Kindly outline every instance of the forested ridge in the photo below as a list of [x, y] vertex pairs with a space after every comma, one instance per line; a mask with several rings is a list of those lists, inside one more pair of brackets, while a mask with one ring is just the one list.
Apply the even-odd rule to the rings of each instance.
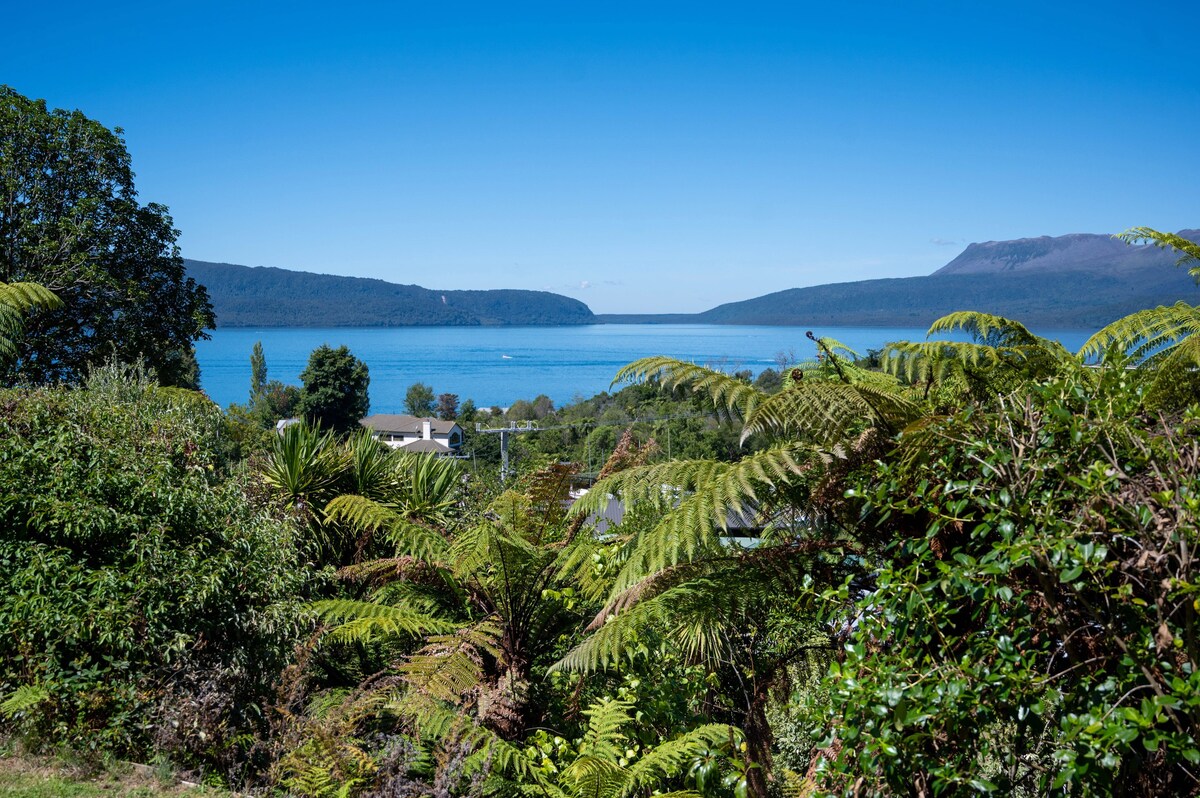
[[254, 267], [186, 260], [188, 274], [208, 289], [219, 324], [228, 327], [261, 326], [315, 327], [444, 325], [451, 326], [507, 325], [560, 325], [593, 323], [594, 317], [585, 304], [577, 300], [550, 292], [508, 289], [490, 290], [436, 290], [372, 279], [307, 273], [267, 267]]

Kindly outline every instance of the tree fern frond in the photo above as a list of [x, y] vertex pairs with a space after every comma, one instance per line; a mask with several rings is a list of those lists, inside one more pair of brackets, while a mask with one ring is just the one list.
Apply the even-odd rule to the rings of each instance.
[[1044, 340], [1032, 333], [1020, 322], [1000, 316], [977, 311], [957, 311], [946, 315], [934, 321], [927, 332], [927, 338], [937, 334], [949, 333], [961, 330], [971, 335], [976, 343], [988, 343], [1000, 347], [1009, 347], [1036, 344]]
[[[595, 492], [606, 501], [609, 494], [615, 492], [629, 506], [641, 501], [676, 502], [675, 506], [654, 527], [634, 541], [625, 563], [617, 577], [615, 589], [623, 590], [647, 575], [678, 563], [720, 551], [719, 531], [727, 529], [731, 514], [741, 516], [756, 513], [760, 502], [771, 489], [792, 484], [805, 469], [804, 463], [817, 456], [813, 450], [786, 444], [749, 455], [734, 463], [711, 461], [686, 461], [648, 466], [623, 472], [599, 483], [583, 499]], [[589, 512], [585, 504], [578, 512]]]
[[445, 561], [451, 546], [439, 532], [407, 519], [393, 509], [366, 497], [354, 495], [343, 495], [331, 500], [324, 510], [328, 519], [346, 524], [359, 531], [382, 531], [387, 540], [395, 546], [398, 555], [407, 555], [431, 564]]
[[578, 750], [581, 754], [608, 759], [613, 761], [620, 756], [626, 737], [622, 730], [632, 719], [633, 701], [625, 699], [601, 698], [590, 705], [582, 714], [589, 720]]
[[1183, 339], [1200, 334], [1200, 306], [1193, 306], [1181, 301], [1173, 305], [1141, 310], [1110, 323], [1088, 339], [1080, 350], [1080, 357], [1094, 357], [1103, 354], [1114, 347], [1146, 363], [1167, 356], [1174, 344]]
[[913, 342], [904, 341], [888, 343], [881, 354], [881, 366], [886, 372], [902, 377], [910, 382], [918, 382], [933, 379], [940, 381], [946, 378], [950, 372], [963, 368], [986, 369], [994, 368], [1008, 360], [1021, 360], [1025, 355], [1022, 349], [1007, 347], [996, 347], [980, 343], [939, 341]]
[[742, 434], [742, 441], [757, 432], [765, 432], [777, 437], [788, 436], [802, 436], [817, 443], [827, 445], [844, 439], [855, 429], [864, 426], [886, 425], [896, 427], [919, 415], [918, 407], [898, 389], [871, 384], [854, 385], [830, 381], [804, 381], [761, 402], [746, 418]]
[[666, 779], [676, 776], [697, 756], [705, 750], [714, 748], [731, 739], [735, 732], [733, 728], [725, 724], [707, 724], [692, 730], [681, 736], [662, 742], [629, 766], [627, 773], [627, 785], [621, 796], [628, 795], [638, 789], [652, 789]]
[[605, 669], [622, 658], [630, 645], [634, 644], [645, 631], [657, 627], [664, 627], [669, 617], [669, 609], [664, 602], [671, 600], [669, 591], [659, 596], [667, 596], [666, 600], [653, 599], [635, 605], [617, 615], [611, 616], [602, 625], [573, 648], [549, 669], [552, 673], [557, 671], [589, 673]]
[[428, 637], [424, 646], [406, 659], [399, 669], [402, 678], [409, 686], [420, 693], [445, 702], [460, 705], [479, 688], [483, 678], [483, 654], [496, 658], [500, 656], [499, 629], [491, 621], [484, 621], [449, 634]]
[[414, 637], [426, 634], [444, 634], [454, 631], [455, 625], [451, 622], [422, 613], [406, 607], [395, 607], [369, 602], [337, 599], [315, 602], [309, 606], [324, 620], [339, 623], [327, 635], [332, 639], [345, 642], [364, 642], [395, 637]]
[[730, 413], [744, 417], [766, 396], [761, 391], [738, 378], [720, 371], [678, 359], [662, 356], [654, 356], [637, 360], [620, 369], [613, 382], [643, 382], [657, 378], [664, 387], [671, 389], [682, 387], [694, 392], [707, 395], [716, 406]]
[[1176, 265], [1181, 266], [1196, 262], [1189, 270], [1190, 274], [1200, 282], [1200, 245], [1177, 234], [1162, 232], [1146, 227], [1133, 227], [1115, 236], [1129, 244], [1135, 244], [1149, 242], [1160, 248], [1172, 248], [1182, 253]]
[[534, 765], [522, 749], [502, 739], [494, 732], [478, 724], [456, 707], [446, 705], [429, 696], [418, 693], [409, 692], [395, 698], [390, 706], [393, 711], [410, 720], [419, 739], [437, 741], [448, 750], [456, 746], [473, 752], [468, 760], [473, 766], [467, 769], [480, 772], [488, 768], [524, 783], [535, 784], [547, 784], [545, 777]]
[[40, 284], [29, 282], [20, 282], [6, 283], [0, 282], [0, 359], [7, 359], [17, 356], [16, 344], [14, 340], [23, 331], [25, 317], [32, 309], [55, 309], [62, 306], [61, 300], [52, 292]]

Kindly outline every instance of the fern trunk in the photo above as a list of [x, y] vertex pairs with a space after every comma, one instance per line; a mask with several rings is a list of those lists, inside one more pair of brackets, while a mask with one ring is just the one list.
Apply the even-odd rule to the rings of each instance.
[[769, 681], [755, 677], [751, 702], [747, 710], [743, 729], [747, 750], [747, 759], [751, 767], [747, 770], [746, 777], [749, 794], [757, 798], [768, 798], [767, 777], [772, 767], [771, 746], [774, 738], [766, 714], [768, 699]]

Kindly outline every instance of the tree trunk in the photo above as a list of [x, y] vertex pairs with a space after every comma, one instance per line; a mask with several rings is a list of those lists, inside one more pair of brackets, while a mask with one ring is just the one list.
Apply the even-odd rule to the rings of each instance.
[[749, 794], [757, 798], [768, 798], [767, 782], [772, 768], [771, 745], [773, 741], [773, 735], [766, 717], [766, 708], [768, 700], [768, 686], [765, 680], [755, 679], [754, 691], [751, 703], [748, 708], [743, 729], [747, 747], [747, 761], [751, 766], [746, 775]]

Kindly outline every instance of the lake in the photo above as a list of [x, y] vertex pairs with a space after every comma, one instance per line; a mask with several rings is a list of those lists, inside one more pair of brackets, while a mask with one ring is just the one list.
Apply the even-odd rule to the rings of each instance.
[[[204, 391], [221, 406], [248, 401], [250, 377], [249, 359], [254, 342], [262, 341], [270, 378], [297, 385], [311, 351], [319, 345], [346, 346], [369, 366], [371, 413], [402, 413], [405, 391], [415, 381], [431, 385], [436, 393], [453, 393], [482, 407], [503, 406], [541, 394], [549, 396], [557, 406], [607, 390], [616, 371], [634, 359], [651, 355], [667, 355], [729, 370], [751, 369], [755, 374], [775, 364], [777, 354], [793, 352], [799, 360], [815, 357], [815, 345], [806, 339], [804, 327], [705, 325], [611, 325], [554, 327], [413, 327], [391, 328], [231, 328], [214, 330], [211, 340], [196, 343]], [[863, 354], [893, 340], [923, 340], [925, 328], [817, 328], [815, 334], [833, 338]], [[1091, 333], [1083, 330], [1038, 330], [1038, 334], [1059, 339], [1068, 349], [1077, 350]]]

